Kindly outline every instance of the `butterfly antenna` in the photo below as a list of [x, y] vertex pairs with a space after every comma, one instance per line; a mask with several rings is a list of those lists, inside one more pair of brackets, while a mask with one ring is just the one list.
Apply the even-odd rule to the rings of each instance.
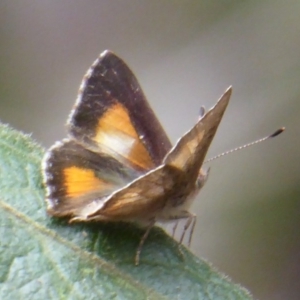
[[282, 127], [274, 132], [274, 133], [270, 135], [252, 142], [238, 147], [222, 153], [211, 158], [210, 158], [203, 163], [207, 163], [212, 161], [221, 157], [232, 153], [239, 150], [249, 147], [262, 142], [266, 140], [277, 136], [282, 133], [285, 129], [286, 128]]

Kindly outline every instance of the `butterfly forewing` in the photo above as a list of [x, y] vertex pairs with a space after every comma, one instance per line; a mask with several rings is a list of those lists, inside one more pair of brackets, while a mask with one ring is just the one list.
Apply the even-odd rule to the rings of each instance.
[[148, 103], [136, 78], [127, 65], [118, 57], [110, 51], [105, 51], [94, 63], [88, 71], [82, 82], [76, 104], [69, 118], [68, 125], [70, 135], [77, 141], [89, 149], [96, 152], [104, 152], [114, 157], [125, 164], [144, 170], [149, 170], [160, 164], [171, 147], [171, 143]]
[[218, 101], [216, 105], [207, 112], [197, 123], [194, 127], [181, 138], [166, 157], [164, 160], [164, 164], [171, 165], [186, 172], [192, 183], [198, 177], [199, 171], [203, 163], [209, 147], [214, 137], [224, 113], [229, 102], [232, 90], [230, 87]]

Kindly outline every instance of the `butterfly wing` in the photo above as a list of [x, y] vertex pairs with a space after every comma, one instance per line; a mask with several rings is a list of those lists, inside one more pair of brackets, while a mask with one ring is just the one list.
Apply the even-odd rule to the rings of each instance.
[[127, 65], [118, 57], [113, 53], [105, 50], [93, 64], [86, 74], [81, 84], [77, 101], [68, 121], [68, 127], [70, 136], [88, 149], [95, 152], [104, 152], [125, 164], [144, 171], [149, 170], [160, 164], [167, 153], [171, 148], [171, 144], [167, 136], [148, 103], [136, 78]]
[[55, 144], [46, 154], [43, 161], [44, 181], [47, 191], [47, 195], [48, 213], [56, 216], [75, 216], [79, 214], [84, 207], [96, 199], [102, 199], [117, 189], [120, 188], [140, 175], [140, 174], [133, 169], [125, 166], [114, 158], [102, 153], [95, 153], [85, 148], [79, 144], [71, 140], [65, 140]]
[[187, 174], [193, 183], [199, 175], [199, 171], [204, 161], [206, 154], [213, 139], [229, 102], [232, 90], [230, 86], [219, 100], [216, 105], [209, 110], [197, 123], [195, 126], [180, 139], [164, 159], [164, 164], [178, 168]]

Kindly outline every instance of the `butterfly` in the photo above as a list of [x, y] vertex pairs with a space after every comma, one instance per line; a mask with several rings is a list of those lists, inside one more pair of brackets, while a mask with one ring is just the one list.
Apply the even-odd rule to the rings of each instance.
[[214, 137], [229, 101], [231, 94], [231, 87], [227, 89], [215, 106], [206, 112], [203, 111], [198, 121], [188, 132], [183, 135], [173, 147], [165, 132], [147, 101], [137, 80], [127, 65], [113, 52], [105, 50], [92, 65], [83, 78], [75, 105], [67, 121], [68, 138], [54, 144], [45, 154], [42, 165], [46, 195], [47, 211], [49, 215], [57, 217], [68, 217], [71, 222], [116, 222], [121, 221], [142, 224], [146, 229], [137, 249], [134, 262], [138, 265], [142, 247], [151, 229], [156, 222], [176, 221], [186, 219], [181, 243], [185, 232], [191, 225], [192, 232], [197, 218], [189, 209], [195, 196], [206, 182], [209, 173], [202, 166], [208, 149]]

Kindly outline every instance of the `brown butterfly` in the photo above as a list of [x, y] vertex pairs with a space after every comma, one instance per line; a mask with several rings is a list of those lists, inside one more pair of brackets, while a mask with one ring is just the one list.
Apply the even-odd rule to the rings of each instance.
[[134, 75], [125, 63], [112, 52], [105, 50], [86, 73], [80, 86], [78, 97], [67, 123], [69, 138], [57, 143], [48, 150], [43, 160], [44, 183], [47, 189], [47, 211], [50, 215], [58, 217], [69, 217], [71, 222], [115, 222], [120, 221], [141, 223], [146, 226], [146, 231], [139, 244], [134, 262], [138, 264], [142, 246], [155, 222], [186, 219], [182, 240], [184, 233], [191, 224], [191, 232], [195, 226], [196, 216], [188, 211], [194, 197], [203, 186], [207, 178], [207, 172], [201, 168], [206, 154], [230, 99], [231, 87], [227, 90], [214, 107], [202, 115], [194, 127], [190, 130], [172, 147], [170, 141], [149, 105]]

